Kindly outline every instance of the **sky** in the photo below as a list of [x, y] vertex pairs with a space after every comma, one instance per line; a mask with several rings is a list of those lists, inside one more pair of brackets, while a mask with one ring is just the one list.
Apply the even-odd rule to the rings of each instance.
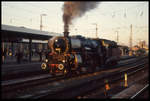
[[[96, 25], [94, 24], [97, 24], [98, 30], [98, 37], [100, 38], [112, 40], [117, 41], [117, 36], [116, 31], [118, 31], [119, 40], [119, 44], [129, 46], [129, 39], [131, 31], [130, 27], [132, 23], [132, 40], [133, 45], [135, 45], [141, 40], [145, 40], [148, 45], [149, 41], [149, 12], [148, 14], [149, 3], [145, 1], [141, 2], [110, 2], [106, 2], [102, 1], [104, 2], [99, 2], [99, 3], [98, 7], [87, 12], [81, 17], [74, 20], [72, 25], [70, 27], [70, 35], [82, 35], [82, 36], [95, 38], [96, 36]], [[47, 2], [15, 2], [6, 2], [2, 1], [2, 7], [1, 5], [2, 11], [1, 17], [2, 21], [2, 24], [10, 25], [15, 26], [23, 26], [28, 28], [40, 30], [40, 16], [41, 14], [45, 14], [47, 15], [42, 17], [43, 31], [47, 31], [51, 32], [62, 33], [64, 32], [64, 25], [62, 17], [63, 13], [62, 7], [63, 7], [64, 2], [53, 2], [55, 1]]]

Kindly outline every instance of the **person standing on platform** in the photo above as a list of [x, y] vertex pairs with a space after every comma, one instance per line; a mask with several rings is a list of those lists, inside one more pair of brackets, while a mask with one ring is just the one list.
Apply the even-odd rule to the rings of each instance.
[[40, 50], [37, 52], [39, 55], [39, 62], [42, 61], [42, 50]]
[[20, 50], [19, 48], [16, 54], [17, 59], [17, 63], [20, 64], [21, 62], [21, 60], [23, 56], [23, 54]]
[[42, 61], [43, 50], [41, 50], [40, 53], [40, 61]]

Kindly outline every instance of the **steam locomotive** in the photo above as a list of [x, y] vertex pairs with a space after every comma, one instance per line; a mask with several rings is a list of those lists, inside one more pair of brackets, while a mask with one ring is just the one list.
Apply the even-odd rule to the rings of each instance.
[[[121, 52], [118, 47], [116, 42], [110, 40], [94, 38], [87, 38], [80, 36], [70, 36], [72, 37], [67, 36], [63, 37], [64, 36], [57, 36], [59, 37], [54, 37], [48, 40], [48, 46], [51, 51], [49, 52], [48, 52], [46, 60], [41, 64], [41, 68], [44, 70], [48, 70], [52, 75], [71, 75], [74, 73], [78, 74], [83, 73], [91, 73], [96, 71], [97, 69], [95, 68], [99, 68], [103, 66], [109, 65], [113, 65], [117, 64], [118, 59], [119, 60]], [[69, 33], [65, 33], [63, 34], [67, 34]]]

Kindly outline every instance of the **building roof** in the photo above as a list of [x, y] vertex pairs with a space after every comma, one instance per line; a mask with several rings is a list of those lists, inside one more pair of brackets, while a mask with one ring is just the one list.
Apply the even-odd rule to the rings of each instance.
[[24, 27], [20, 27], [8, 25], [1, 25], [2, 34], [1, 32], [2, 39], [7, 39], [5, 38], [9, 39], [10, 36], [14, 38], [28, 38], [45, 40], [53, 36], [63, 36], [63, 34], [51, 32], [46, 31], [42, 31], [34, 29], [32, 29]]
[[42, 31], [34, 29], [32, 29], [24, 27], [20, 27], [8, 25], [3, 25], [1, 26], [3, 31], [4, 30], [19, 32], [29, 33], [36, 34], [44, 35], [53, 36], [62, 36], [62, 34], [58, 33], [50, 32], [46, 31]]

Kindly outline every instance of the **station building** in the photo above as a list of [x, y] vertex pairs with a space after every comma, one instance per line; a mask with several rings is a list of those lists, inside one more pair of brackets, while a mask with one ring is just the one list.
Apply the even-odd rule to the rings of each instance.
[[[43, 53], [46, 49], [47, 51], [47, 45], [48, 39], [54, 36], [62, 36], [63, 34], [51, 32], [37, 30], [24, 27], [20, 27], [8, 25], [1, 25], [1, 46], [2, 60], [3, 62], [7, 62], [6, 60], [10, 58], [10, 61], [16, 58], [15, 57], [15, 56], [19, 49], [23, 54], [23, 60], [29, 61], [30, 62], [35, 60], [39, 57], [38, 53], [42, 51]], [[38, 58], [37, 60], [39, 60]]]

